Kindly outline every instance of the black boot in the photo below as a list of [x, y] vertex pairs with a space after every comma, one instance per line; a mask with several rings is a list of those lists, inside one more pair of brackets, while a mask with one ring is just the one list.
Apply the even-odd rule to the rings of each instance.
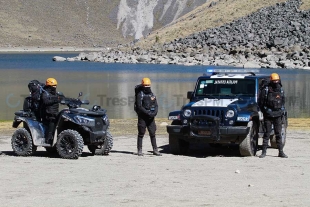
[[288, 158], [288, 157], [283, 151], [283, 146], [282, 143], [279, 147], [279, 152], [278, 157], [284, 158]]
[[137, 144], [137, 155], [139, 156], [143, 156], [142, 149], [142, 145], [143, 137], [139, 137], [138, 135]]
[[49, 132], [46, 138], [46, 143], [51, 144], [52, 144], [53, 138], [53, 133], [51, 132]]
[[162, 155], [158, 150], [155, 136], [151, 136], [150, 139], [151, 137], [151, 142], [153, 149], [153, 154], [157, 156], [162, 156]]
[[158, 150], [158, 148], [153, 148], [153, 154], [157, 156], [162, 156], [162, 155]]
[[259, 157], [260, 158], [264, 158], [266, 155], [267, 147], [265, 146], [263, 146], [262, 153]]

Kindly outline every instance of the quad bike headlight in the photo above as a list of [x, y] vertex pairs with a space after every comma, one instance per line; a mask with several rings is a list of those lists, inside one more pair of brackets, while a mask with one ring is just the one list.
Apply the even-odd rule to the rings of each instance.
[[185, 111], [184, 109], [183, 115], [186, 117], [190, 117], [191, 115], [191, 110], [187, 109]]
[[90, 126], [90, 127], [94, 127], [95, 125], [95, 120], [93, 119], [88, 118], [80, 116], [76, 116], [75, 119], [83, 125]]
[[234, 111], [232, 110], [228, 110], [226, 113], [226, 117], [229, 118], [235, 117], [234, 116]]

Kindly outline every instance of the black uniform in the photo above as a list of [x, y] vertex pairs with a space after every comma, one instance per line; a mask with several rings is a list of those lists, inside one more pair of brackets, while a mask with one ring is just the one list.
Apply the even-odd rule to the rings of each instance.
[[282, 128], [282, 116], [284, 112], [285, 97], [284, 92], [280, 83], [276, 83], [270, 82], [268, 86], [264, 89], [262, 91], [260, 95], [259, 104], [261, 110], [262, 110], [264, 117], [264, 124], [265, 130], [263, 138], [263, 150], [261, 158], [265, 157], [269, 139], [270, 139], [270, 134], [272, 130], [272, 123], [273, 125], [276, 138], [277, 146], [279, 150], [279, 157], [287, 157], [283, 151], [283, 146], [281, 134]]
[[143, 87], [143, 90], [138, 93], [137, 98], [137, 103], [138, 125], [137, 123], [138, 131], [138, 139], [137, 141], [138, 155], [142, 155], [142, 141], [147, 128], [149, 132], [150, 137], [152, 146], [154, 151], [152, 152], [156, 155], [160, 155], [157, 148], [156, 139], [156, 130], [155, 117], [157, 114], [158, 110], [158, 106], [157, 102], [156, 97], [152, 92], [150, 87]]
[[48, 129], [46, 134], [47, 140], [52, 140], [53, 138], [53, 134], [55, 126], [56, 118], [59, 112], [59, 98], [56, 91], [56, 88], [52, 86], [47, 86], [44, 88], [45, 90], [42, 94], [42, 118], [44, 123], [48, 125]]

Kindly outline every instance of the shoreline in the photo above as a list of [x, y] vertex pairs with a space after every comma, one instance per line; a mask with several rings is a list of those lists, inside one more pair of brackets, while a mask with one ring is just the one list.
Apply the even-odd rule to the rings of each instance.
[[[306, 65], [296, 65], [290, 60], [280, 62], [284, 64], [283, 67], [276, 63], [271, 61], [269, 65], [265, 65], [265, 60], [259, 58], [255, 60], [249, 59], [242, 62], [238, 61], [234, 56], [226, 55], [224, 52], [223, 55], [229, 57], [228, 61], [221, 60], [217, 57], [212, 58], [204, 54], [197, 55], [188, 62], [188, 59], [179, 57], [182, 53], [175, 53], [174, 61], [171, 59], [153, 52], [149, 52], [148, 55], [134, 55], [129, 52], [121, 52], [123, 49], [119, 49], [107, 47], [89, 47], [61, 46], [48, 46], [40, 47], [42, 46], [17, 47], [0, 47], [0, 54], [37, 53], [61, 53], [53, 58], [54, 61], [85, 61], [109, 63], [124, 63], [135, 64], [139, 63], [150, 64], [172, 64], [188, 66], [200, 65], [207, 66], [225, 66], [240, 68], [266, 68], [275, 69], [279, 68], [288, 69], [310, 70], [310, 62]], [[65, 53], [78, 53], [78, 56], [69, 58], [58, 56]], [[277, 58], [277, 54], [272, 54], [273, 58]], [[197, 60], [196, 57], [200, 56]]]

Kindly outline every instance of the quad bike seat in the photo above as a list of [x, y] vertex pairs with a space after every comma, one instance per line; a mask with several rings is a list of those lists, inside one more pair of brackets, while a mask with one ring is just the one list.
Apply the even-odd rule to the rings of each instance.
[[30, 117], [31, 116], [31, 112], [28, 112], [21, 110], [14, 113], [16, 116], [26, 117]]

